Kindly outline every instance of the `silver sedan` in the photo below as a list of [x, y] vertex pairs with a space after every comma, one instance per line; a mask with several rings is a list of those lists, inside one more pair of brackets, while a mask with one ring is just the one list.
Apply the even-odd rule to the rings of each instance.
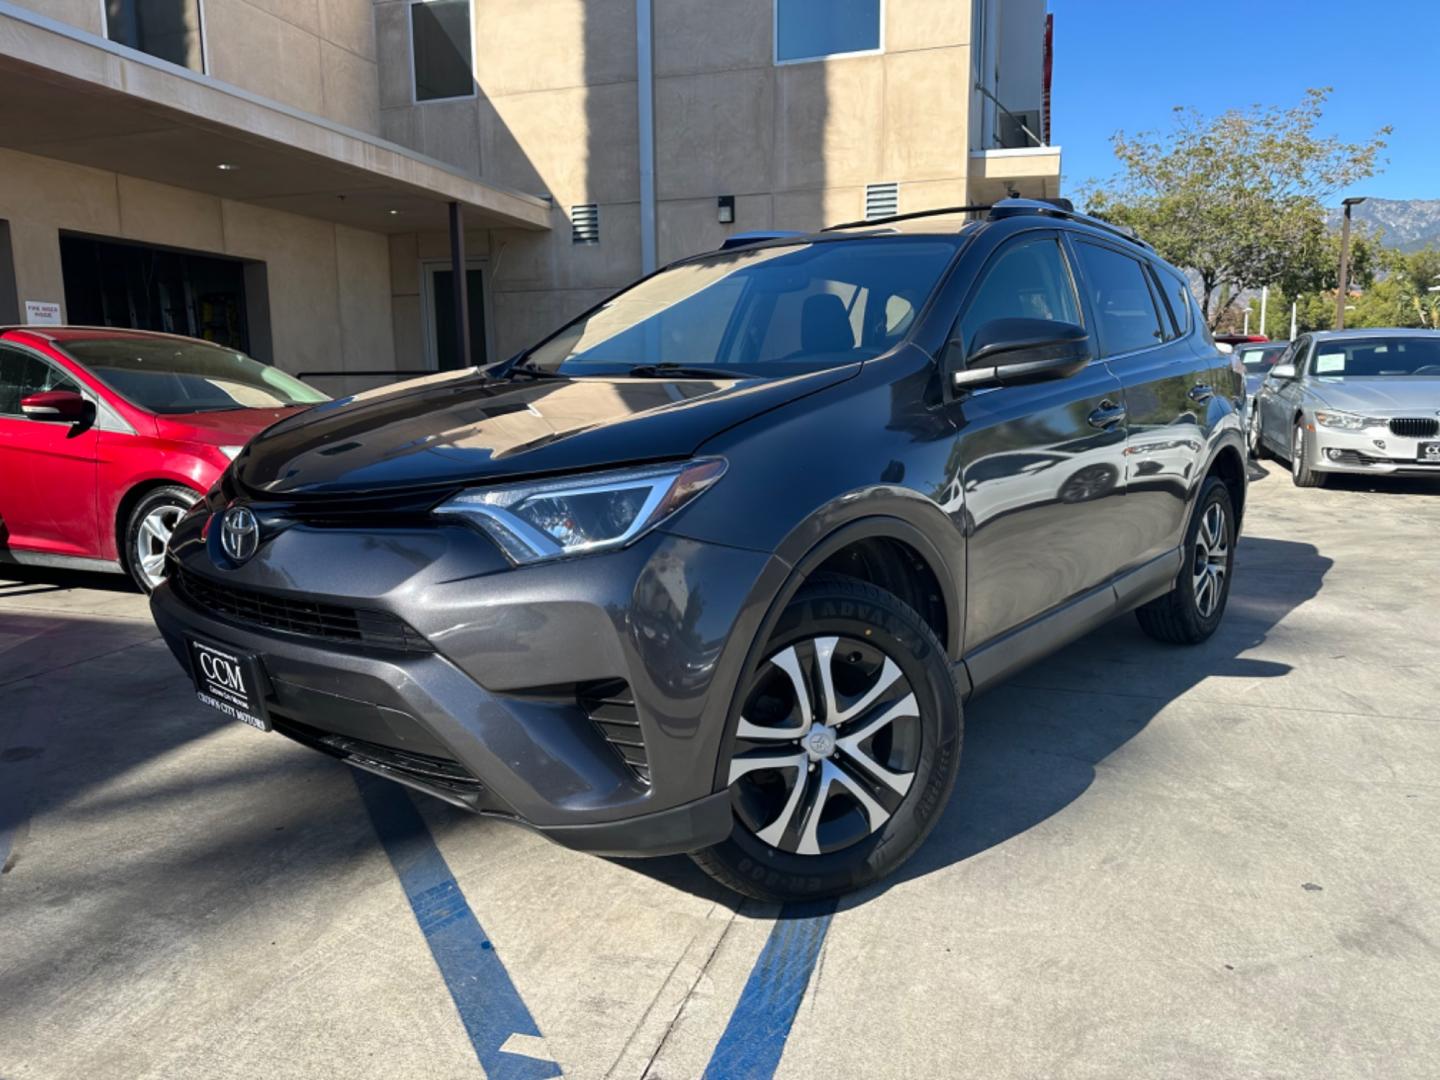
[[1293, 481], [1299, 486], [1319, 487], [1331, 473], [1366, 473], [1440, 476], [1440, 331], [1387, 329], [1319, 332], [1300, 336], [1267, 374], [1250, 411], [1250, 449], [1257, 458], [1272, 454], [1290, 461]]

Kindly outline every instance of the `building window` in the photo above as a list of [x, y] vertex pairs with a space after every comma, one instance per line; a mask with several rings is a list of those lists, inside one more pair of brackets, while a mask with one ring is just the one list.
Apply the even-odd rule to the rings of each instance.
[[573, 244], [598, 244], [600, 240], [600, 232], [598, 206], [594, 204], [582, 204], [571, 207], [572, 238]]
[[105, 0], [106, 36], [115, 42], [198, 72], [205, 72], [200, 0]]
[[417, 102], [474, 97], [476, 88], [473, 73], [471, 3], [467, 0], [416, 0], [410, 6], [414, 95]]
[[869, 221], [891, 217], [899, 213], [898, 198], [898, 182], [866, 185], [865, 219]]
[[878, 52], [883, 49], [883, 0], [774, 0], [774, 22], [775, 60], [776, 64], [819, 60], [827, 57]]

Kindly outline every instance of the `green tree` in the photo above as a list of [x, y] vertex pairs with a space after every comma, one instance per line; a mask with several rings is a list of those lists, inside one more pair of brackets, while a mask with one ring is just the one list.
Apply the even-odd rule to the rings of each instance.
[[1349, 143], [1317, 133], [1330, 88], [1311, 89], [1295, 107], [1256, 106], [1208, 117], [1191, 108], [1178, 106], [1169, 132], [1117, 133], [1111, 141], [1122, 170], [1109, 183], [1087, 185], [1081, 194], [1092, 214], [1137, 229], [1166, 259], [1198, 276], [1202, 303], [1211, 326], [1216, 326], [1241, 291], [1268, 285], [1291, 297], [1335, 284], [1337, 256], [1326, 220], [1326, 205], [1337, 192], [1374, 174], [1390, 128], [1383, 128], [1365, 143]]

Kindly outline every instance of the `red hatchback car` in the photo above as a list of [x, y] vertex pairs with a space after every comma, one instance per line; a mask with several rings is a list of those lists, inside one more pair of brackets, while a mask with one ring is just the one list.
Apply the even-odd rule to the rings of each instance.
[[147, 592], [163, 578], [165, 545], [176, 522], [191, 503], [209, 489], [250, 437], [287, 415], [328, 398], [302, 382], [234, 350], [186, 337], [108, 328], [52, 327], [0, 328], [0, 562], [127, 572]]

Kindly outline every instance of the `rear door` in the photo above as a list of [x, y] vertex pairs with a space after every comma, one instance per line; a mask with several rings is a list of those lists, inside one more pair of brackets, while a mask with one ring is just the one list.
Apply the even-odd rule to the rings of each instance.
[[[1209, 351], [1219, 358], [1218, 350], [1197, 348], [1188, 287], [1180, 283], [1173, 298], [1167, 298], [1151, 264], [1116, 245], [1073, 233], [1070, 238], [1081, 274], [1085, 299], [1101, 344], [1101, 354], [1122, 385], [1129, 424], [1125, 454], [1125, 532], [1116, 541], [1123, 549], [1122, 569], [1131, 569], [1170, 551], [1180, 543], [1187, 519], [1190, 489], [1205, 458], [1210, 423], [1208, 412], [1216, 393]], [[1171, 310], [1184, 302], [1179, 325]], [[1166, 284], [1172, 275], [1162, 272]]]
[[[956, 403], [959, 431], [952, 484], [962, 486], [968, 542], [965, 647], [967, 653], [1105, 583], [1117, 572], [1124, 523], [1122, 474], [1125, 427], [1120, 383], [1101, 360], [1070, 378], [1037, 384], [977, 391]], [[1007, 239], [991, 254], [961, 310], [959, 324], [951, 336], [965, 341], [967, 352], [979, 328], [993, 319], [1018, 317], [1084, 324], [1072, 268], [1056, 231], [1029, 230]]]
[[97, 432], [96, 427], [27, 419], [21, 412], [20, 401], [31, 393], [62, 389], [83, 392], [76, 380], [54, 363], [26, 350], [0, 344], [0, 546], [51, 555], [98, 557], [99, 545], [96, 520]]

